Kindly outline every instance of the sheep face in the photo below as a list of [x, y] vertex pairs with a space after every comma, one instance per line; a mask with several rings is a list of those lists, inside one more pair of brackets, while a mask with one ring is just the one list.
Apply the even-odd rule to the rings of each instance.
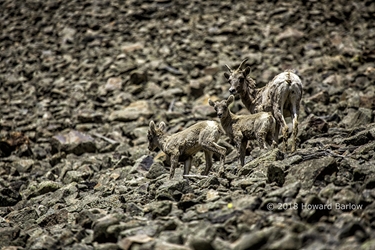
[[234, 95], [242, 91], [246, 86], [246, 78], [250, 71], [250, 68], [248, 67], [244, 70], [237, 70], [229, 73], [225, 72], [224, 75], [230, 85], [229, 92]]
[[223, 118], [224, 120], [229, 114], [229, 110], [228, 106], [234, 101], [234, 96], [232, 95], [230, 95], [227, 100], [218, 101], [214, 102], [211, 100], [209, 100], [209, 105], [213, 107], [215, 107], [214, 108], [216, 112], [218, 117], [221, 119]]
[[160, 122], [159, 126], [155, 126], [157, 125], [153, 122], [155, 121], [150, 121], [149, 128], [147, 136], [148, 140], [149, 143], [148, 148], [150, 151], [154, 151], [158, 146], [159, 148], [159, 142], [158, 138], [162, 137], [165, 133], [164, 130], [166, 126], [164, 122]]
[[229, 71], [229, 73], [227, 72], [224, 73], [224, 76], [227, 80], [230, 85], [229, 92], [234, 95], [243, 91], [243, 90], [246, 86], [246, 79], [249, 73], [250, 73], [250, 69], [251, 68], [247, 67], [243, 70], [241, 69], [244, 64], [247, 60], [246, 58], [245, 61], [244, 59], [236, 70], [232, 70], [228, 65], [225, 65]]

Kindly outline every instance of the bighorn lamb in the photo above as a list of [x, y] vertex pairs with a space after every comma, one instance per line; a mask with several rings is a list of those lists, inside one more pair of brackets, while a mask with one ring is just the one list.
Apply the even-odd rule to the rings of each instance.
[[203, 150], [205, 154], [206, 166], [203, 174], [207, 176], [212, 166], [212, 157], [213, 153], [218, 153], [220, 156], [220, 169], [224, 169], [224, 163], [226, 151], [226, 148], [220, 146], [216, 143], [222, 133], [222, 131], [218, 123], [214, 121], [203, 121], [195, 124], [180, 132], [170, 135], [165, 133], [166, 124], [162, 121], [157, 127], [153, 121], [150, 121], [148, 133], [149, 150], [153, 152], [156, 148], [160, 148], [170, 159], [171, 163], [170, 175], [170, 179], [172, 179], [179, 161], [184, 161], [184, 170], [183, 175], [189, 174], [192, 162], [192, 158], [198, 151]]
[[234, 96], [230, 95], [227, 100], [218, 101], [214, 102], [210, 99], [208, 104], [214, 108], [219, 118], [220, 118], [221, 124], [226, 133], [235, 144], [238, 150], [239, 158], [239, 162], [242, 167], [244, 165], [246, 150], [248, 140], [257, 139], [260, 147], [267, 148], [267, 143], [272, 145], [273, 148], [277, 145], [275, 135], [275, 131], [276, 121], [270, 112], [260, 112], [255, 114], [245, 115], [236, 115], [231, 112], [228, 107], [234, 100]]
[[231, 85], [229, 89], [230, 93], [234, 94], [238, 93], [243, 103], [252, 114], [262, 111], [268, 112], [272, 112], [277, 122], [276, 129], [276, 138], [278, 138], [280, 127], [282, 127], [283, 141], [283, 148], [285, 152], [288, 136], [288, 127], [284, 118], [284, 113], [291, 116], [293, 124], [293, 135], [291, 152], [294, 152], [296, 148], [296, 138], [298, 131], [298, 117], [300, 108], [300, 104], [302, 96], [302, 83], [299, 77], [290, 71], [283, 72], [275, 76], [272, 81], [262, 88], [257, 89], [255, 81], [249, 76], [250, 68], [246, 67], [243, 71], [241, 68], [248, 59], [244, 59], [237, 69], [233, 71], [227, 64], [226, 66], [229, 71], [224, 73], [225, 77]]

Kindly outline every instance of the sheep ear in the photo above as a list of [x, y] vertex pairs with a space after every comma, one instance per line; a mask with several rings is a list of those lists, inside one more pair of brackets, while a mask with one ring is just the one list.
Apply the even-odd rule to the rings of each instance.
[[243, 75], [246, 79], [247, 76], [247, 74], [248, 76], [251, 70], [249, 66], [248, 67], [247, 66], [243, 72]]
[[163, 131], [166, 129], [166, 124], [164, 122], [160, 122], [159, 125], [159, 129]]
[[230, 76], [230, 74], [226, 72], [224, 72], [224, 77], [228, 80]]
[[210, 106], [214, 107], [215, 105], [215, 103], [210, 99], [209, 98], [208, 102]]
[[234, 96], [232, 95], [230, 95], [227, 100], [227, 105], [230, 105], [234, 100]]
[[156, 126], [153, 120], [151, 120], [149, 124], [149, 128], [153, 134], [154, 133], [156, 132]]

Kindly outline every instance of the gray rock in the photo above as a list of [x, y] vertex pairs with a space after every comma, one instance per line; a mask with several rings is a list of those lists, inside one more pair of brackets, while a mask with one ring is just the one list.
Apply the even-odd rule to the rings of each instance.
[[338, 211], [339, 210], [342, 212], [348, 211], [353, 209], [353, 206], [350, 205], [356, 205], [358, 204], [359, 196], [355, 191], [350, 188], [343, 188], [332, 197], [332, 200], [335, 205], [339, 205]]
[[113, 111], [109, 116], [109, 120], [112, 121], [121, 121], [126, 122], [136, 120], [140, 118], [141, 117], [149, 118], [153, 113], [151, 108], [148, 102], [144, 100], [140, 100], [132, 103], [128, 106], [120, 110]]
[[81, 123], [101, 123], [103, 120], [103, 114], [99, 112], [95, 112], [94, 110], [80, 110], [78, 114], [77, 115], [77, 120]]
[[142, 208], [133, 203], [127, 203], [126, 206], [126, 212], [130, 214], [132, 216], [137, 216], [142, 214], [143, 212]]
[[316, 180], [323, 180], [325, 175], [330, 175], [338, 171], [338, 165], [336, 159], [332, 157], [328, 156], [329, 157], [325, 157], [317, 159], [313, 159], [305, 161], [299, 164], [293, 165], [291, 166], [285, 179], [285, 186], [295, 182], [298, 179], [301, 183], [301, 189], [307, 189], [311, 188]]
[[72, 153], [76, 155], [80, 155], [84, 153], [91, 153], [96, 151], [96, 145], [94, 139], [90, 136], [88, 135], [75, 130], [71, 130], [69, 133], [63, 134], [59, 134], [55, 136], [51, 139], [51, 143], [52, 149], [54, 152], [58, 152], [62, 151], [68, 153]]
[[220, 183], [219, 179], [215, 176], [208, 176], [208, 177], [203, 179], [199, 182], [199, 186], [202, 188], [217, 188], [220, 184]]
[[267, 244], [267, 242], [273, 240], [271, 239], [276, 237], [275, 236], [280, 234], [280, 230], [274, 227], [269, 227], [271, 228], [266, 228], [242, 235], [240, 238], [231, 244], [231, 249], [236, 250], [255, 249], [259, 249], [265, 247], [263, 246]]
[[253, 176], [255, 177], [257, 172], [261, 173], [261, 176], [264, 176], [266, 179], [267, 173], [268, 165], [271, 164], [276, 161], [284, 159], [284, 156], [282, 152], [277, 149], [275, 149], [267, 152], [263, 155], [246, 164], [240, 169], [239, 168], [238, 174], [239, 176], [246, 175]]
[[356, 181], [363, 181], [365, 180], [367, 176], [371, 176], [375, 175], [375, 169], [371, 167], [374, 162], [372, 161], [362, 163], [364, 164], [359, 164], [358, 161], [357, 161], [351, 160], [353, 161], [349, 161], [348, 164], [353, 163], [355, 164], [351, 164], [351, 167], [353, 167], [353, 180]]
[[69, 207], [69, 211], [77, 211], [79, 212], [85, 209], [105, 209], [109, 208], [114, 209], [119, 208], [122, 206], [119, 195], [113, 194], [106, 197], [102, 197], [102, 195], [95, 195], [89, 194], [91, 195], [84, 195], [81, 201], [80, 199], [76, 204], [74, 204]]
[[146, 205], [143, 211], [143, 212], [147, 214], [148, 213], [152, 215], [150, 216], [154, 219], [160, 216], [167, 216], [172, 210], [172, 202], [168, 201], [155, 201], [157, 202], [153, 202]]
[[15, 190], [8, 188], [2, 188], [0, 191], [0, 207], [14, 206], [15, 205], [20, 201], [22, 200], [22, 195], [21, 197], [20, 193]]
[[94, 221], [98, 220], [98, 219], [103, 217], [106, 216], [95, 209], [91, 209], [87, 210], [83, 210], [75, 215], [75, 223], [83, 227], [84, 228], [91, 228]]
[[63, 210], [55, 211], [53, 210], [49, 211], [45, 214], [39, 218], [37, 219], [36, 223], [40, 226], [44, 228], [44, 227], [48, 227], [63, 223], [65, 224], [68, 219], [68, 211], [65, 209], [61, 209]]
[[2, 227], [4, 228], [0, 228], [0, 247], [5, 249], [7, 246], [11, 246], [13, 242], [18, 236], [20, 232], [20, 228], [18, 227]]
[[63, 179], [63, 183], [68, 184], [74, 182], [78, 182], [86, 180], [90, 175], [90, 173], [88, 172], [77, 171], [71, 170], [73, 171], [67, 171]]
[[[375, 147], [374, 113], [375, 105], [374, 27], [373, 23], [374, 5], [370, 0], [356, 1], [354, 5], [320, 1], [259, 1], [250, 8], [245, 1], [184, 1], [180, 0], [132, 1], [69, 1], [59, 4], [53, 1], [19, 1], [3, 0], [1, 20], [0, 81], [0, 241], [4, 249], [125, 249], [129, 250], [168, 249], [360, 249], [373, 249], [375, 201]], [[238, 168], [236, 150], [224, 134], [219, 143], [227, 148], [225, 175], [218, 176], [214, 171], [207, 177], [198, 173], [204, 168], [204, 155], [201, 151], [194, 160], [191, 177], [168, 180], [168, 162], [161, 153], [150, 162], [147, 146], [147, 128], [150, 120], [170, 122], [169, 133], [175, 133], [201, 120], [216, 120], [213, 109], [207, 103], [208, 99], [222, 99], [229, 95], [229, 86], [222, 73], [227, 72], [226, 64], [235, 70], [244, 58], [249, 58], [243, 68], [250, 67], [250, 76], [255, 79], [257, 88], [264, 86], [277, 74], [287, 69], [293, 69], [303, 80], [303, 94], [300, 112], [297, 149], [293, 154], [255, 148], [251, 151], [245, 168]], [[317, 211], [299, 208], [294, 205], [327, 205], [336, 203], [362, 205], [362, 209], [342, 208]], [[238, 96], [231, 110], [237, 114], [248, 114]], [[117, 220], [100, 225], [99, 220], [112, 214]], [[266, 205], [271, 203], [283, 207], [270, 211]], [[176, 174], [182, 175], [182, 168], [178, 168]], [[291, 120], [288, 116], [285, 121], [291, 126]]]
[[355, 235], [358, 240], [362, 241], [368, 239], [368, 235], [366, 231], [364, 226], [359, 222], [349, 222], [345, 225], [339, 230], [338, 234], [338, 238], [342, 240], [344, 238], [350, 237]]
[[64, 247], [64, 250], [94, 250], [94, 247], [90, 245], [88, 245], [84, 243], [75, 243], [70, 246]]
[[337, 187], [332, 183], [330, 183], [325, 187], [320, 190], [319, 195], [321, 197], [327, 199], [331, 199], [337, 192], [341, 190], [341, 188]]
[[10, 212], [4, 218], [12, 222], [19, 223], [24, 223], [28, 221], [32, 221], [37, 219], [38, 217], [38, 212], [33, 208], [29, 207], [25, 207], [25, 208]]
[[365, 131], [360, 132], [350, 137], [344, 139], [343, 142], [343, 143], [357, 146], [363, 145], [374, 139], [373, 135], [369, 130], [365, 130]]
[[329, 125], [323, 118], [315, 116], [316, 115], [310, 114], [305, 120], [301, 122], [300, 127], [298, 131], [298, 139], [299, 139], [301, 143], [312, 137], [317, 135], [326, 133], [329, 129]]
[[289, 184], [275, 190], [266, 194], [266, 197], [274, 197], [288, 198], [292, 198], [296, 197], [301, 187], [301, 183], [300, 181], [296, 181], [294, 182]]
[[153, 179], [155, 179], [164, 174], [167, 174], [168, 172], [165, 168], [162, 163], [158, 162], [154, 162], [151, 166], [147, 174], [146, 173], [146, 178]]
[[106, 243], [100, 244], [94, 243], [94, 249], [97, 250], [116, 250], [120, 249], [117, 243]]
[[342, 125], [348, 128], [355, 128], [366, 125], [372, 122], [373, 118], [373, 112], [371, 109], [363, 108], [359, 108], [358, 110], [354, 109], [350, 108], [352, 109], [348, 109], [348, 113], [343, 119], [341, 122]]
[[20, 159], [14, 162], [13, 161], [13, 165], [17, 170], [18, 172], [23, 173], [31, 170], [31, 168], [35, 163], [35, 161], [31, 159]]
[[253, 178], [245, 177], [247, 178], [243, 178], [235, 180], [232, 181], [231, 184], [232, 185], [235, 187], [239, 187], [245, 189], [248, 187], [265, 180], [262, 178]]
[[211, 242], [204, 238], [198, 237], [194, 237], [194, 236], [190, 239], [189, 244], [190, 248], [196, 250], [204, 250], [208, 249], [212, 250], [214, 249], [211, 243]]
[[54, 192], [62, 187], [62, 184], [52, 181], [44, 181], [35, 185], [31, 184], [28, 188], [28, 189], [22, 192], [22, 196], [23, 195], [26, 197], [30, 198], [42, 195], [50, 192]]
[[153, 163], [153, 159], [152, 157], [148, 155], [143, 155], [145, 156], [142, 156], [138, 159], [136, 160], [134, 165], [130, 173], [140, 173], [145, 174], [149, 171], [151, 166]]
[[233, 200], [233, 206], [235, 209], [242, 210], [248, 209], [253, 210], [257, 209], [260, 206], [261, 200], [259, 197], [255, 196], [250, 196], [246, 195], [245, 197], [239, 198]]
[[181, 179], [183, 180], [163, 180], [163, 184], [160, 186], [159, 186], [157, 191], [160, 193], [168, 193], [172, 195], [176, 192], [182, 193], [180, 194], [190, 193], [194, 190], [192, 188], [189, 184], [189, 181], [185, 179]]
[[[146, 224], [148, 225], [136, 227], [122, 231], [120, 233], [119, 237], [124, 239], [133, 236], [141, 236], [141, 240], [143, 241], [144, 240], [143, 238], [145, 235], [147, 239], [156, 235], [160, 232], [160, 225], [157, 224], [152, 222], [150, 222]], [[149, 241], [148, 239], [147, 243]]]
[[157, 250], [190, 250], [191, 248], [189, 247], [177, 244], [170, 243], [162, 241], [157, 241], [155, 244], [154, 249]]
[[50, 236], [46, 234], [44, 234], [41, 231], [39, 235], [32, 235], [28, 241], [26, 246], [28, 250], [29, 249], [37, 250], [40, 249], [52, 249], [56, 248], [58, 244], [57, 240]]
[[302, 245], [302, 241], [300, 237], [294, 233], [286, 233], [283, 238], [282, 238], [279, 240], [277, 240], [268, 246], [266, 247], [269, 249], [300, 249]]
[[[183, 237], [182, 232], [180, 232], [169, 230], [164, 231], [160, 232], [159, 239], [162, 242], [170, 243], [176, 245], [182, 245], [183, 243]], [[157, 242], [156, 244], [158, 244]]]
[[190, 80], [189, 85], [189, 93], [193, 98], [197, 98], [203, 95], [204, 93], [204, 88], [208, 85], [210, 84], [213, 79], [214, 78], [210, 75], [207, 75], [201, 78], [195, 79]]
[[361, 250], [370, 250], [374, 248], [375, 246], [375, 240], [371, 239], [369, 239], [365, 241], [360, 247]]
[[94, 232], [93, 239], [93, 240], [99, 243], [110, 242], [117, 242], [117, 235], [110, 234], [107, 230], [109, 226], [114, 225], [119, 223], [119, 220], [116, 215], [110, 214], [109, 214], [95, 221], [94, 220], [93, 227]]
[[310, 195], [306, 200], [306, 201], [301, 204], [299, 204], [301, 208], [301, 212], [300, 216], [309, 223], [311, 223], [318, 222], [321, 217], [324, 216], [328, 216], [330, 212], [333, 208], [332, 205], [324, 203], [319, 197], [315, 195]]

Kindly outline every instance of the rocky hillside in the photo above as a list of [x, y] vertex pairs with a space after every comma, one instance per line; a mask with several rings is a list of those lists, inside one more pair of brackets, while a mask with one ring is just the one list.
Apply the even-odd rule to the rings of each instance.
[[[7, 250], [20, 249], [132, 249], [217, 250], [242, 249], [375, 249], [375, 126], [374, 119], [375, 97], [375, 3], [369, 0], [357, 1], [334, 0], [330, 1], [236, 1], [130, 0], [120, 1], [2, 0], [0, 6], [0, 247]], [[214, 169], [206, 177], [201, 175], [205, 165], [203, 153], [196, 154], [190, 178], [182, 179], [182, 168], [177, 169], [174, 179], [169, 180], [169, 167], [162, 152], [148, 152], [147, 131], [150, 120], [166, 122], [169, 133], [175, 133], [201, 120], [216, 119], [213, 108], [208, 105], [208, 97], [214, 100], [228, 97], [229, 86], [224, 77], [225, 63], [235, 68], [245, 57], [258, 86], [263, 86], [277, 74], [287, 69], [294, 69], [303, 81], [303, 98], [299, 124], [298, 147], [295, 153], [255, 148], [246, 157], [246, 165], [239, 169], [234, 148], [224, 135], [219, 143], [227, 148], [226, 176], [217, 175], [219, 160], [215, 155]], [[247, 113], [240, 100], [236, 100], [232, 112]]]

